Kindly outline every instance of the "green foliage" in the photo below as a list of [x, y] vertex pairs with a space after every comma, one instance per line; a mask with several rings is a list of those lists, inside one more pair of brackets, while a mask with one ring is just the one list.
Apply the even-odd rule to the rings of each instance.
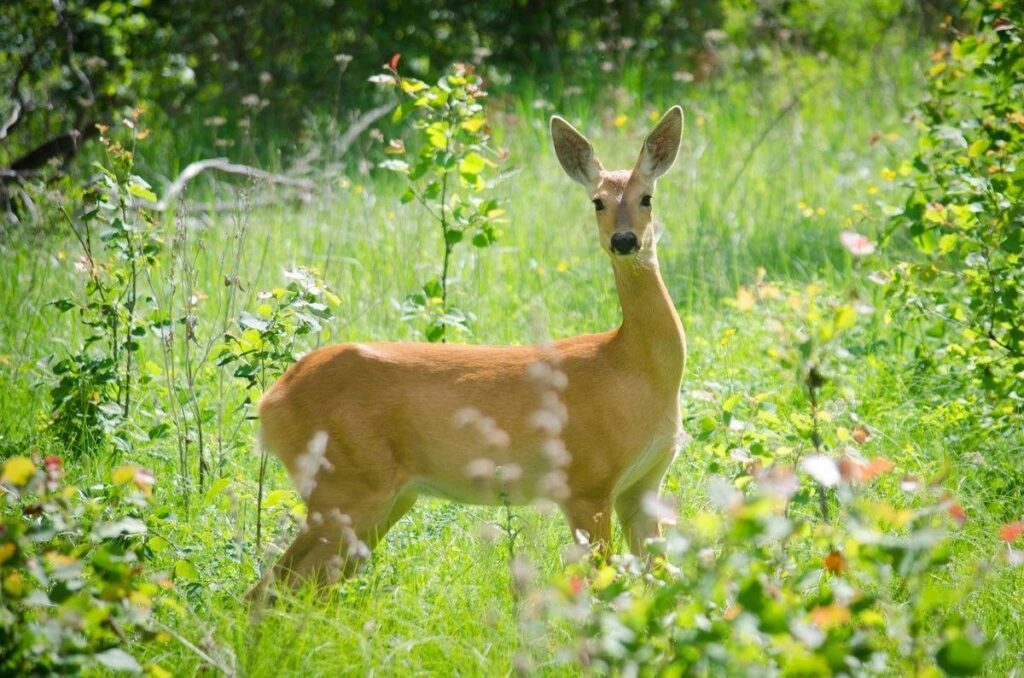
[[254, 312], [242, 312], [237, 321], [238, 329], [225, 333], [217, 364], [221, 366], [234, 366], [234, 376], [244, 382], [250, 394], [244, 403], [251, 404], [253, 396], [258, 396], [297, 359], [297, 342], [301, 336], [319, 337], [325, 322], [334, 317], [329, 304], [339, 301], [314, 270], [299, 267], [285, 272], [286, 286], [260, 293], [257, 297], [259, 303]]
[[736, 61], [766, 66], [774, 60], [773, 50], [799, 51], [848, 60], [863, 50], [876, 49], [882, 36], [899, 26], [905, 26], [912, 32], [933, 33], [941, 22], [949, 16], [958, 17], [962, 8], [957, 0], [920, 0], [911, 4], [900, 0], [860, 0], [856, 2], [835, 2], [831, 0], [724, 0], [721, 4], [724, 16], [723, 27], [730, 39], [727, 51], [738, 52]]
[[1024, 393], [1019, 389], [1024, 372], [1024, 195], [1024, 170], [1019, 163], [1024, 151], [1024, 8], [1011, 2], [973, 8], [978, 20], [976, 31], [959, 35], [949, 46], [934, 53], [929, 73], [929, 94], [919, 108], [916, 124], [920, 134], [905, 209], [891, 220], [891, 230], [912, 240], [921, 256], [897, 265], [891, 292], [896, 306], [927, 326], [927, 336], [917, 347], [919, 361], [929, 366], [953, 362], [966, 390], [980, 389], [985, 395], [979, 401], [992, 414], [991, 425], [998, 428], [1018, 425], [1024, 412]]
[[170, 24], [160, 24], [149, 2], [113, 0], [99, 3], [76, 0], [28, 0], [0, 3], [0, 92], [0, 166], [6, 173], [0, 175], [0, 209], [5, 220], [16, 221], [35, 211], [39, 194], [63, 171], [84, 143], [97, 135], [97, 125], [110, 125], [156, 97], [169, 106], [193, 76], [183, 57], [163, 40], [170, 36]]
[[[132, 396], [139, 364], [136, 356], [151, 324], [142, 305], [151, 300], [141, 294], [140, 285], [148, 270], [157, 266], [162, 242], [148, 213], [136, 207], [138, 199], [154, 201], [155, 197], [147, 183], [133, 172], [135, 151], [104, 137], [109, 167], [96, 162], [97, 177], [86, 193], [84, 207], [73, 219], [65, 213], [69, 225], [82, 250], [74, 268], [86, 278], [84, 291], [79, 298], [62, 298], [51, 302], [61, 312], [73, 314], [84, 333], [81, 346], [69, 347], [65, 356], [55, 361], [51, 370], [57, 382], [50, 393], [53, 404], [53, 429], [69, 450], [76, 453], [91, 450], [131, 414]], [[128, 129], [134, 146], [136, 136], [133, 122]], [[124, 446], [123, 439], [115, 437], [115, 441]]]
[[36, 460], [17, 455], [6, 461], [0, 483], [0, 672], [6, 675], [49, 675], [96, 670], [141, 673], [142, 666], [129, 652], [126, 643], [154, 641], [158, 637], [152, 609], [170, 582], [145, 571], [150, 554], [147, 548], [148, 531], [146, 522], [154, 476], [137, 467], [125, 466], [115, 470], [111, 483], [97, 483], [84, 490], [65, 483], [61, 458], [48, 455], [38, 469]]
[[[339, 301], [314, 270], [303, 268], [286, 271], [287, 286], [258, 294], [259, 305], [254, 312], [242, 312], [239, 317], [237, 331], [226, 333], [217, 364], [221, 366], [235, 366], [233, 375], [246, 384], [247, 394], [242, 406], [249, 407], [258, 396], [297, 359], [296, 344], [300, 337], [307, 336], [319, 337], [323, 329], [322, 322], [330, 320], [333, 316], [327, 301], [336, 305]], [[257, 484], [256, 509], [256, 551], [261, 551], [263, 533], [264, 499], [268, 459], [267, 450], [261, 450]]]
[[[991, 644], [980, 631], [950, 610], [971, 594], [970, 585], [952, 589], [944, 580], [957, 528], [967, 519], [961, 507], [940, 487], [904, 477], [909, 504], [880, 501], [876, 493], [894, 465], [887, 457], [864, 458], [859, 450], [870, 436], [863, 424], [852, 430], [831, 420], [844, 406], [830, 399], [843, 391], [829, 388], [824, 374], [841, 374], [856, 342], [858, 310], [812, 284], [800, 290], [766, 282], [762, 271], [753, 285], [741, 288], [734, 305], [742, 312], [757, 312], [772, 339], [766, 351], [790, 376], [775, 391], [746, 399], [739, 393], [724, 398], [699, 438], [712, 455], [707, 507], [688, 519], [686, 529], [672, 529], [666, 538], [650, 543], [651, 570], [632, 557], [614, 558], [609, 565], [571, 567], [558, 585], [560, 596], [550, 611], [576, 623], [583, 660], [601, 672], [679, 675], [774, 673], [796, 675], [919, 674], [937, 667], [956, 676], [980, 673]], [[679, 520], [674, 508], [652, 499], [645, 508], [652, 516], [673, 525]], [[715, 450], [717, 419], [729, 433], [724, 453]], [[772, 404], [793, 403], [797, 409], [784, 419]], [[808, 499], [819, 496], [818, 511]]]
[[651, 543], [653, 564], [647, 575], [634, 559], [622, 558], [607, 566], [572, 568], [561, 582], [562, 604], [553, 608], [564, 617], [580, 619], [581, 656], [600, 671], [687, 675], [721, 672], [732, 675], [778, 671], [787, 675], [917, 674], [935, 666], [955, 675], [973, 675], [981, 672], [990, 643], [959, 616], [942, 612], [970, 595], [969, 587], [954, 589], [935, 576], [945, 572], [951, 546], [949, 501], [936, 492], [921, 492], [919, 507], [897, 509], [858, 487], [857, 479], [867, 467], [820, 461], [813, 471], [835, 477], [828, 482], [841, 499], [833, 524], [822, 525], [792, 517], [786, 506], [791, 493], [807, 483], [785, 467], [762, 470], [754, 488], [743, 494], [721, 477], [712, 478], [709, 490], [714, 510], [697, 514], [689, 530], [673, 530], [665, 539]]
[[[450, 269], [455, 248], [466, 239], [479, 249], [489, 247], [497, 241], [497, 226], [505, 215], [495, 198], [486, 199], [479, 194], [494, 186], [484, 178], [488, 171], [497, 168], [498, 154], [491, 148], [488, 125], [481, 101], [487, 94], [472, 66], [457, 64], [433, 86], [420, 80], [399, 76], [396, 57], [385, 73], [372, 79], [376, 82], [395, 87], [401, 101], [392, 118], [395, 123], [411, 116], [413, 127], [418, 133], [414, 158], [410, 161], [389, 158], [380, 165], [407, 177], [408, 187], [401, 200], [404, 204], [417, 200], [437, 224], [443, 253], [440, 276], [427, 282], [420, 290], [407, 298], [403, 308], [405, 320], [425, 321], [425, 336], [430, 342], [445, 341], [448, 327], [468, 331], [467, 316], [449, 302]], [[394, 139], [387, 150], [397, 156], [406, 156], [405, 143]]]

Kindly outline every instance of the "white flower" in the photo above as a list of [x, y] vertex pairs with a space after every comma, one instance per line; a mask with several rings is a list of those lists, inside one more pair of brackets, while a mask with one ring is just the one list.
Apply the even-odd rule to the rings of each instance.
[[868, 237], [850, 230], [843, 230], [840, 236], [841, 241], [844, 247], [855, 257], [861, 257], [871, 255], [875, 250], [875, 245]]

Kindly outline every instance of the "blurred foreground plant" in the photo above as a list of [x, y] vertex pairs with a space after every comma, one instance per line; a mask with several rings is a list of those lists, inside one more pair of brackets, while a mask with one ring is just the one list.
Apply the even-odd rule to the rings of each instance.
[[[792, 378], [782, 382], [778, 392], [749, 397], [730, 395], [715, 404], [697, 439], [709, 454], [708, 508], [650, 545], [648, 564], [628, 555], [599, 566], [586, 561], [569, 568], [544, 606], [547, 612], [572, 623], [582, 642], [572, 650], [584, 664], [603, 672], [660, 675], [777, 675], [937, 675], [939, 669], [955, 676], [980, 673], [992, 643], [955, 611], [994, 564], [981, 558], [951, 587], [947, 567], [956, 530], [968, 516], [942, 485], [909, 476], [893, 478], [894, 464], [883, 456], [867, 457], [859, 451], [871, 437], [865, 425], [843, 426], [838, 417], [854, 417], [831, 399], [844, 392], [835, 386], [857, 336], [857, 318], [872, 310], [854, 297], [835, 298], [814, 284], [798, 289], [766, 282], [762, 271], [752, 285], [741, 288], [733, 304], [741, 313], [756, 312], [763, 318], [768, 353]], [[672, 506], [652, 501], [645, 508], [665, 523], [681, 522]], [[879, 501], [875, 484], [898, 484], [906, 501]], [[1010, 547], [1009, 562], [1019, 564], [1024, 554]], [[778, 404], [795, 408], [788, 417], [780, 416]], [[752, 425], [738, 418], [749, 405]], [[729, 449], [719, 452], [716, 440], [725, 437]]]
[[[141, 672], [140, 663], [127, 651], [129, 643], [167, 640], [156, 629], [152, 614], [162, 590], [172, 587], [168, 580], [146, 573], [148, 531], [145, 516], [154, 479], [146, 470], [126, 465], [114, 471], [111, 483], [94, 484], [84, 490], [64, 483], [62, 459], [51, 455], [40, 461], [21, 455], [6, 460], [0, 480], [0, 671], [4, 675], [46, 675], [94, 670]], [[157, 666], [148, 667], [153, 675], [169, 675]]]

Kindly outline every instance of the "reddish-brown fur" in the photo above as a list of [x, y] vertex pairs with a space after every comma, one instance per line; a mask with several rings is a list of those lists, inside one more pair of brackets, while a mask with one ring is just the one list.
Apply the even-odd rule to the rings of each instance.
[[[612, 510], [617, 511], [631, 549], [638, 552], [645, 539], [658, 535], [658, 523], [644, 508], [645, 495], [656, 494], [675, 450], [680, 430], [678, 396], [686, 355], [683, 328], [659, 272], [651, 210], [641, 199], [654, 193], [655, 180], [674, 163], [682, 129], [682, 112], [677, 106], [668, 112], [645, 142], [634, 170], [605, 172], [585, 138], [561, 118], [552, 118], [552, 135], [561, 166], [605, 207], [597, 213], [599, 241], [611, 257], [624, 320], [619, 330], [564, 339], [545, 347], [506, 347], [410, 343], [334, 345], [307, 354], [267, 391], [260, 404], [262, 443], [281, 458], [308, 503], [308, 524], [256, 591], [280, 577], [295, 582], [312, 576], [323, 582], [352, 569], [423, 492], [468, 503], [526, 502], [545, 495], [557, 500], [572, 529], [603, 545], [610, 543]], [[624, 256], [611, 251], [612, 234], [635, 233], [640, 250]], [[551, 439], [559, 439], [570, 456], [561, 462], [551, 452]], [[481, 469], [495, 477], [479, 478]], [[552, 481], [565, 481], [554, 491]]]

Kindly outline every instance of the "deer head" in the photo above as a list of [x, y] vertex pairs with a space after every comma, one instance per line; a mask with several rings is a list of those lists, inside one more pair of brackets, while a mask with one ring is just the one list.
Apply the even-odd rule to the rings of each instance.
[[683, 127], [683, 114], [680, 106], [674, 106], [661, 119], [645, 140], [635, 165], [631, 170], [606, 170], [586, 137], [560, 116], [551, 117], [551, 134], [557, 157], [563, 169], [571, 178], [584, 186], [595, 208], [600, 244], [615, 260], [624, 257], [647, 257], [654, 253], [655, 236], [652, 215], [652, 205], [657, 179], [672, 167], [680, 146]]

